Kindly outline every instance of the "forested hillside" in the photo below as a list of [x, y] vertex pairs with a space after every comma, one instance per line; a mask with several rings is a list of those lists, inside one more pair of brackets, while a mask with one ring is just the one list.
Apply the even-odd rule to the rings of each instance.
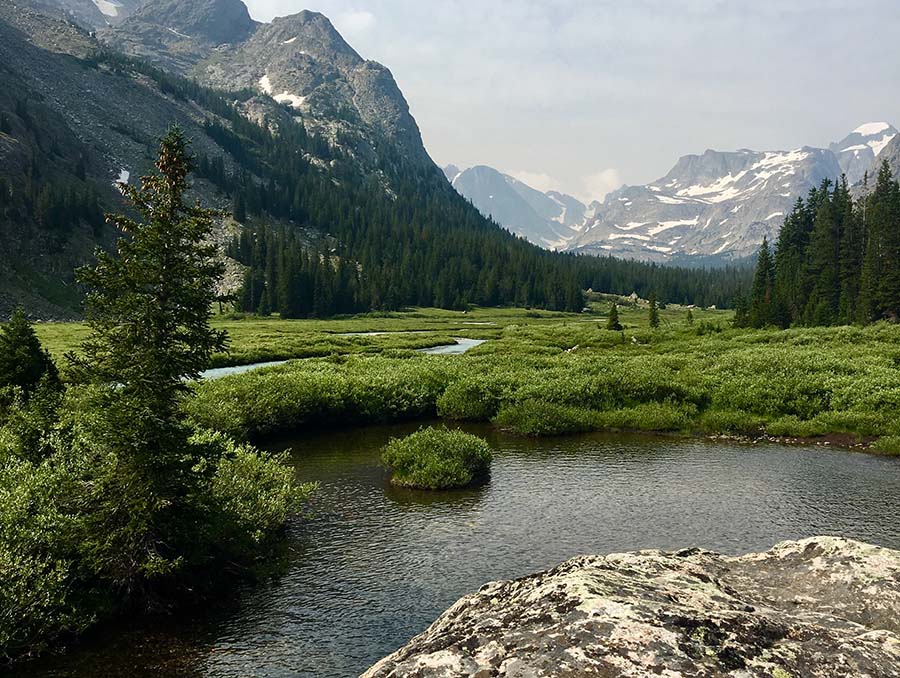
[[867, 176], [856, 201], [845, 180], [836, 186], [827, 180], [817, 189], [812, 190], [806, 200], [799, 199], [785, 221], [773, 253], [765, 242], [760, 252], [749, 304], [740, 302], [736, 324], [753, 327], [866, 323], [881, 319], [897, 320], [900, 315], [900, 185], [893, 176], [888, 160], [884, 160], [874, 182]]

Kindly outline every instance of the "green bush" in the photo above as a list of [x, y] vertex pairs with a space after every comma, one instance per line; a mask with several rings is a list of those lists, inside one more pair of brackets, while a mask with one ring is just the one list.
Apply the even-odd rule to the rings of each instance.
[[690, 428], [696, 414], [696, 408], [690, 405], [681, 405], [673, 403], [657, 403], [653, 402], [632, 407], [596, 413], [594, 419], [595, 427], [599, 430], [609, 429], [641, 431], [678, 431]]
[[487, 475], [492, 457], [492, 452], [487, 442], [479, 437], [456, 430], [428, 427], [403, 438], [390, 440], [383, 453], [382, 461], [392, 469], [392, 483], [402, 486], [423, 489], [442, 489], [466, 486]]
[[[115, 433], [99, 410], [105, 405], [104, 388], [70, 388], [40, 442], [44, 445], [38, 455], [30, 447], [35, 427], [26, 409], [6, 421], [0, 429], [0, 611], [0, 659], [38, 652], [57, 635], [78, 632], [154, 591], [180, 592], [201, 589], [234, 563], [250, 565], [267, 552], [258, 546], [277, 533], [289, 515], [297, 513], [313, 487], [294, 484], [294, 472], [285, 455], [270, 455], [234, 442], [222, 433], [202, 432], [190, 436], [184, 458], [201, 460], [193, 468], [183, 468], [179, 482], [188, 490], [176, 501], [163, 502], [149, 489], [140, 469], [109, 443]], [[34, 396], [28, 406], [38, 406]]]
[[700, 416], [699, 423], [701, 430], [708, 433], [723, 433], [746, 434], [757, 432], [763, 427], [763, 419], [751, 413], [731, 410], [723, 410], [711, 409], [706, 411]]
[[502, 387], [493, 378], [476, 377], [462, 379], [449, 385], [442, 395], [437, 399], [437, 408], [439, 416], [453, 419], [475, 421], [486, 421], [491, 419], [496, 413], [499, 407], [502, 394]]
[[894, 455], [900, 455], [900, 436], [896, 435], [884, 436], [875, 441], [871, 446], [872, 450], [883, 454]]
[[793, 415], [788, 415], [777, 419], [766, 424], [766, 432], [771, 435], [789, 437], [812, 437], [824, 435], [828, 431], [824, 424], [819, 420], [803, 420]]
[[495, 425], [521, 435], [540, 436], [560, 435], [588, 431], [595, 429], [595, 413], [588, 409], [536, 400], [526, 400], [503, 406], [492, 421]]

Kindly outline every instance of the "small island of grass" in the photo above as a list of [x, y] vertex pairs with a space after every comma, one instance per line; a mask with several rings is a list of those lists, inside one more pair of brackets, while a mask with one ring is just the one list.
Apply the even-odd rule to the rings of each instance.
[[467, 486], [486, 476], [492, 459], [492, 452], [487, 442], [479, 437], [457, 430], [451, 430], [445, 427], [427, 427], [403, 438], [392, 439], [385, 448], [382, 459], [392, 470], [391, 483], [404, 487], [433, 490], [455, 488]]

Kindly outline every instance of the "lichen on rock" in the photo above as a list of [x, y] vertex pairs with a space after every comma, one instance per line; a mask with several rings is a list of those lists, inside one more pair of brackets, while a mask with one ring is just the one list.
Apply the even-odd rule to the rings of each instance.
[[591, 676], [616, 677], [678, 677], [791, 678], [900, 677], [900, 552], [842, 538], [818, 537], [779, 544], [765, 553], [731, 557], [697, 549], [673, 552], [651, 551], [574, 558], [550, 570], [512, 581], [491, 583], [454, 604], [430, 628], [365, 673], [363, 678], [452, 678], [457, 676], [527, 678]]

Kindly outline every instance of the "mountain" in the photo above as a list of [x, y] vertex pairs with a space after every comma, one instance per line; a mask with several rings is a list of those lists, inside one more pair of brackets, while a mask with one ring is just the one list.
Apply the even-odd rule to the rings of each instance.
[[238, 293], [243, 308], [319, 315], [416, 304], [462, 309], [468, 304], [520, 304], [545, 308], [581, 310], [583, 288], [644, 295], [650, 288], [674, 303], [726, 304], [742, 278], [740, 271], [720, 276], [698, 271], [665, 272], [634, 262], [580, 258], [547, 252], [496, 227], [452, 188], [424, 149], [417, 125], [388, 68], [359, 57], [323, 15], [308, 11], [261, 25], [251, 20], [244, 6], [234, 0], [149, 0], [120, 24], [99, 30], [62, 9], [63, 0], [21, 0], [0, 4], [0, 318], [21, 302], [37, 318], [77, 317], [82, 291], [73, 283], [75, 267], [91, 262], [94, 247], [112, 248], [118, 234], [104, 221], [103, 212], [126, 210], [115, 182], [135, 182], [152, 168], [156, 143], [169, 126], [176, 122], [191, 140], [197, 162], [191, 198], [232, 213], [219, 224], [215, 239], [231, 257], [227, 291]]
[[793, 204], [825, 179], [836, 181], [845, 173], [850, 181], [859, 180], [896, 137], [896, 130], [885, 123], [869, 123], [856, 129], [842, 141], [831, 144], [828, 149], [804, 147], [789, 151], [760, 152], [744, 149], [732, 152], [708, 150], [702, 154], [683, 156], [667, 175], [645, 186], [627, 186], [608, 195], [578, 236], [566, 248], [583, 253], [618, 256], [660, 262], [705, 263], [737, 260], [753, 255], [764, 238], [774, 240]]
[[885, 148], [897, 135], [898, 131], [888, 123], [881, 122], [865, 124], [857, 128], [841, 141], [830, 144], [829, 149], [836, 155], [841, 168], [852, 185], [862, 180], [866, 171], [870, 169]]
[[868, 169], [868, 176], [871, 182], [878, 172], [883, 162], [887, 161], [895, 178], [900, 176], [900, 135], [896, 135], [890, 141], [873, 161], [872, 165]]
[[453, 187], [485, 215], [505, 228], [537, 245], [550, 249], [564, 249], [577, 235], [584, 224], [588, 208], [575, 198], [555, 191], [541, 192], [514, 178], [487, 166], [476, 166], [463, 171], [452, 164], [444, 168], [444, 172]]
[[119, 24], [136, 11], [144, 0], [30, 0], [31, 7], [50, 13], [59, 13], [73, 21], [87, 27], [98, 28]]

